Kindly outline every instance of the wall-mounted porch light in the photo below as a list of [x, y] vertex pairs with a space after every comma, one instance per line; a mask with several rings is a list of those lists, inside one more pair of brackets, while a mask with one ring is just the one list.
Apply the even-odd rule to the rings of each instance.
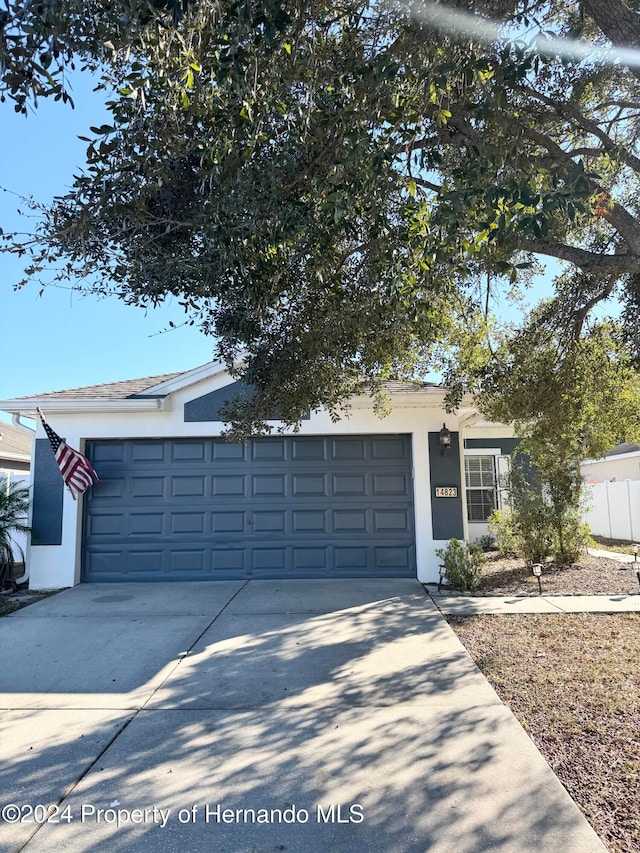
[[439, 433], [440, 455], [444, 456], [448, 456], [450, 452], [451, 448], [451, 435], [450, 431], [446, 428], [446, 424], [443, 422], [443, 427]]

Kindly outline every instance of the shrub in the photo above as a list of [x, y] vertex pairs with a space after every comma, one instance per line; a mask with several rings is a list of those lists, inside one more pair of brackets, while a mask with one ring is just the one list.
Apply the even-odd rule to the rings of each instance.
[[561, 564], [570, 564], [578, 561], [590, 543], [589, 525], [582, 521], [579, 511], [566, 512], [560, 522], [556, 524], [554, 529], [553, 544], [554, 559]]
[[0, 477], [0, 591], [10, 581], [15, 563], [15, 545], [11, 537], [13, 533], [30, 531], [26, 524], [26, 519], [29, 507], [29, 490], [18, 484], [8, 484], [6, 477]]
[[480, 582], [482, 574], [482, 568], [486, 558], [480, 546], [471, 545], [456, 539], [451, 539], [446, 549], [437, 549], [436, 553], [442, 559], [445, 570], [445, 578], [452, 587], [461, 591], [472, 591], [476, 589]]
[[517, 542], [513, 524], [513, 518], [512, 513], [508, 510], [494, 510], [488, 521], [488, 525], [490, 532], [495, 539], [496, 546], [501, 556], [506, 557], [517, 556], [518, 552]]
[[486, 534], [481, 536], [476, 539], [474, 544], [478, 546], [484, 552], [492, 551], [496, 549], [496, 537], [490, 534]]

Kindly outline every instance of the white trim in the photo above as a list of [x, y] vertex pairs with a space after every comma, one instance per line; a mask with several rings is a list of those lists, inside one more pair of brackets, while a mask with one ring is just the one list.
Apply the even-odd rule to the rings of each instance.
[[37, 408], [41, 408], [45, 413], [56, 413], [60, 414], [74, 412], [90, 413], [99, 412], [120, 413], [128, 412], [150, 412], [170, 410], [170, 402], [164, 398], [155, 398], [150, 399], [130, 398], [99, 400], [88, 398], [69, 399], [63, 400], [48, 398], [31, 398], [26, 401], [9, 400], [0, 402], [0, 410], [35, 418]]
[[500, 448], [474, 448], [466, 449], [465, 447], [463, 455], [468, 456], [478, 456], [489, 455], [500, 456], [504, 455]]
[[0, 459], [22, 462], [30, 462], [31, 457], [29, 454], [11, 453], [13, 452], [4, 451], [0, 444]]
[[[135, 397], [170, 394], [206, 379], [211, 378], [227, 371], [226, 364], [221, 361], [212, 361], [192, 369], [177, 376], [147, 388], [137, 393]], [[231, 376], [230, 383], [235, 381]]]

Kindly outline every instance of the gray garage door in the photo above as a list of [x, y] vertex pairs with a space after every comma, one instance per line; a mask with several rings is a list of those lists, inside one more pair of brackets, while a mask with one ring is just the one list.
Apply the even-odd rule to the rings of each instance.
[[87, 452], [102, 480], [85, 497], [83, 544], [83, 580], [88, 581], [198, 580], [255, 578], [412, 577], [416, 575], [410, 435], [364, 436], [286, 437], [258, 439], [239, 445], [217, 439], [99, 440], [87, 442]]

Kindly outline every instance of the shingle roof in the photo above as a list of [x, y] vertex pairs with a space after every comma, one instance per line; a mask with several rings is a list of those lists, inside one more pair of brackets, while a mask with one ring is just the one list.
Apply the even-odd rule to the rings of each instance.
[[0, 458], [5, 457], [5, 454], [30, 456], [31, 450], [31, 436], [19, 429], [11, 425], [4, 423], [0, 423]]
[[181, 375], [183, 371], [179, 372], [102, 384], [25, 396], [15, 399], [22, 400], [44, 400], [48, 399], [69, 400], [91, 399], [96, 400], [111, 400], [126, 399], [141, 393], [147, 389]]
[[622, 443], [617, 445], [605, 455], [608, 457], [616, 456], [618, 455], [640, 451], [640, 445], [626, 442], [628, 443]]
[[390, 393], [399, 392], [418, 392], [423, 391], [427, 388], [438, 388], [443, 387], [437, 383], [417, 381], [389, 380], [383, 383], [384, 389]]

